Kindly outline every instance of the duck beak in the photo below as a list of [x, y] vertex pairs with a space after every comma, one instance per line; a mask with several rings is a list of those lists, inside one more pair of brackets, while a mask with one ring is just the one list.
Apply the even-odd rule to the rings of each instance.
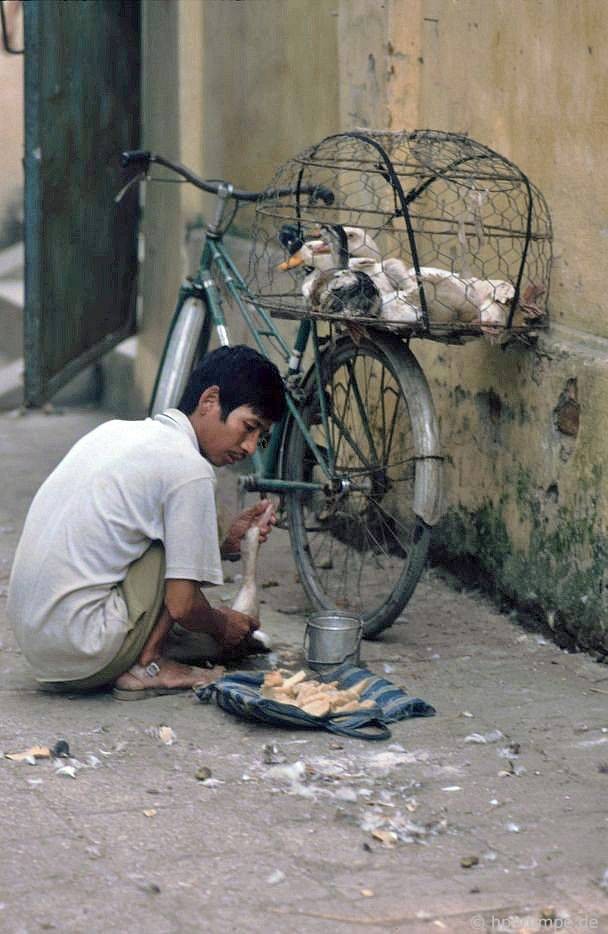
[[276, 268], [281, 271], [286, 271], [299, 266], [304, 263], [304, 259], [297, 254], [292, 255], [289, 259], [281, 263]]

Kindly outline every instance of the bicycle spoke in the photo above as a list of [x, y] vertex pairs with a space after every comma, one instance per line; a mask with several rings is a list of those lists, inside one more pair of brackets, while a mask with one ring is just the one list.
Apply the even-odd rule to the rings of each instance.
[[[370, 537], [372, 541], [376, 544], [379, 549], [380, 547], [380, 553], [386, 555], [387, 553], [386, 551], [381, 549], [379, 543], [373, 534], [373, 533], [368, 526], [367, 530]], [[379, 559], [378, 553], [374, 551], [374, 556], [378, 565], [381, 567], [383, 566]]]
[[[419, 522], [412, 509], [414, 494], [417, 456], [403, 380], [391, 361], [390, 367], [383, 352], [364, 339], [357, 347], [342, 337], [324, 358], [325, 377], [323, 385], [327, 400], [328, 425], [324, 427], [319, 423], [319, 405], [312, 395], [307, 412], [308, 422], [313, 424], [318, 445], [324, 444], [317, 433], [323, 431], [330, 436], [335, 454], [335, 480], [348, 479], [350, 484], [332, 483], [313, 497], [306, 498], [297, 521], [296, 538], [303, 546], [303, 582], [317, 604], [325, 607], [340, 606], [353, 608], [367, 620], [384, 609], [386, 622], [396, 606], [403, 606], [412, 590], [421, 568], [429, 536], [413, 538]], [[295, 463], [301, 463], [304, 454], [294, 452]], [[414, 573], [409, 574], [411, 560], [416, 562]], [[304, 478], [310, 480], [312, 475], [306, 471]], [[304, 451], [302, 440], [298, 451]]]
[[[373, 437], [368, 422], [368, 416], [364, 406], [356, 377], [353, 373], [353, 391], [359, 414], [359, 419], [367, 438], [371, 455], [373, 460], [377, 460], [377, 454]], [[347, 364], [349, 372], [354, 368], [351, 360]]]
[[[359, 387], [357, 377], [351, 360], [347, 367], [349, 375], [348, 385], [344, 393], [344, 401], [341, 415], [336, 409], [336, 404], [332, 415], [332, 422], [339, 430], [339, 435], [336, 447], [336, 463], [339, 467], [338, 453], [343, 439], [349, 444], [352, 451], [366, 466], [368, 470], [372, 470], [377, 465], [378, 457], [376, 445], [370, 430], [369, 423], [373, 418], [374, 410], [366, 411], [365, 403]], [[366, 456], [353, 431], [346, 423], [344, 416], [351, 394], [355, 399], [359, 416], [358, 421], [367, 439], [371, 457]], [[365, 381], [367, 398], [367, 389], [373, 374], [370, 374]], [[364, 360], [362, 366], [367, 369], [367, 361]], [[337, 392], [334, 387], [334, 398]], [[352, 468], [359, 471], [362, 468]], [[341, 381], [337, 386], [342, 387]], [[351, 470], [350, 465], [346, 469]]]
[[[343, 423], [343, 419], [348, 403], [350, 397], [351, 383], [351, 378], [349, 373], [348, 387], [345, 394], [344, 405], [342, 411], [342, 415], [337, 418], [335, 412], [332, 416], [333, 419]], [[343, 435], [342, 430], [338, 438], [335, 461], [336, 465], [339, 463], [339, 458], [340, 446]], [[337, 384], [339, 385], [333, 389], [335, 394], [336, 389], [342, 384]]]
[[[340, 439], [344, 438], [348, 443], [353, 451], [365, 464], [368, 471], [375, 469], [373, 465], [369, 462], [350, 431], [345, 424], [334, 415], [332, 419], [338, 426], [340, 429]], [[341, 469], [339, 466], [338, 460], [336, 458], [336, 468]]]
[[[396, 526], [403, 529], [405, 535], [410, 531], [403, 523], [387, 512], [379, 501], [370, 498], [370, 501], [373, 505], [374, 509], [378, 510], [382, 515], [387, 517], [388, 520]], [[394, 536], [396, 541], [400, 544], [399, 540], [395, 534]], [[390, 529], [390, 525], [384, 519], [384, 522]]]
[[386, 432], [386, 424], [385, 401], [385, 371], [383, 368], [381, 380], [380, 399], [382, 410], [382, 429], [383, 451], [383, 460], [386, 461], [386, 448], [385, 444]]

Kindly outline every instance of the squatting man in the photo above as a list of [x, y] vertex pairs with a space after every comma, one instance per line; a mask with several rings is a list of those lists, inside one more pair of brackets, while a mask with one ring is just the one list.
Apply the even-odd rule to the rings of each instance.
[[20, 646], [42, 687], [54, 691], [87, 691], [110, 685], [120, 699], [135, 699], [187, 689], [215, 679], [223, 669], [195, 667], [176, 661], [177, 657], [220, 662], [246, 653], [258, 621], [228, 608], [212, 608], [200, 588], [203, 583], [222, 584], [221, 557], [238, 553], [241, 540], [252, 523], [260, 524], [260, 539], [265, 542], [276, 519], [266, 499], [240, 514], [222, 536], [218, 529], [215, 495], [216, 479], [213, 468], [234, 463], [253, 453], [262, 436], [282, 417], [285, 406], [283, 385], [277, 368], [253, 349], [241, 346], [214, 350], [192, 374], [178, 407], [140, 421], [113, 420], [101, 425], [79, 440], [45, 481], [31, 504], [16, 554], [9, 587], [8, 614]]

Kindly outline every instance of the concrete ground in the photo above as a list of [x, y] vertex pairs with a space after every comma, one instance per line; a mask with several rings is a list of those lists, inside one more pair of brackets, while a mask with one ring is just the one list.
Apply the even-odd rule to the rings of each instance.
[[[70, 410], [63, 414], [0, 415], [3, 476], [0, 510], [0, 638], [2, 645], [0, 748], [5, 754], [66, 739], [74, 759], [29, 763], [0, 758], [0, 930], [17, 934], [49, 930], [68, 932], [264, 932], [608, 930], [608, 669], [583, 654], [569, 654], [500, 613], [478, 595], [455, 592], [436, 572], [427, 572], [401, 621], [378, 642], [363, 644], [363, 662], [436, 706], [437, 716], [394, 724], [391, 740], [377, 744], [242, 722], [187, 695], [122, 704], [105, 692], [86, 697], [51, 696], [40, 693], [5, 621], [7, 578], [22, 522], [33, 492], [71, 444], [107, 415], [99, 411]], [[306, 605], [289, 552], [287, 533], [277, 529], [263, 550], [260, 571], [263, 627], [274, 636], [280, 662], [299, 667]], [[215, 589], [214, 599], [227, 600], [239, 584], [237, 580]], [[171, 727], [170, 746], [161, 741], [160, 725]], [[210, 770], [210, 781], [196, 778], [202, 766]], [[227, 575], [238, 575], [239, 565], [226, 565]]]

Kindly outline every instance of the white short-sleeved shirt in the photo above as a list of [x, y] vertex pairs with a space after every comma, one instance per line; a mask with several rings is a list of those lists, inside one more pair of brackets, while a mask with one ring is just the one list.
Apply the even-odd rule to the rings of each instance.
[[195, 433], [188, 417], [174, 408], [154, 418], [131, 422], [115, 420], [103, 424], [78, 441], [40, 488], [30, 507], [14, 561], [9, 588], [8, 615], [21, 648], [40, 681], [68, 681], [86, 677], [102, 669], [115, 656], [131, 626], [125, 603], [116, 586], [125, 579], [129, 566], [144, 553], [154, 539], [162, 541], [166, 554], [166, 578], [223, 583], [218, 537], [215, 501], [216, 478], [212, 466], [200, 453]]

